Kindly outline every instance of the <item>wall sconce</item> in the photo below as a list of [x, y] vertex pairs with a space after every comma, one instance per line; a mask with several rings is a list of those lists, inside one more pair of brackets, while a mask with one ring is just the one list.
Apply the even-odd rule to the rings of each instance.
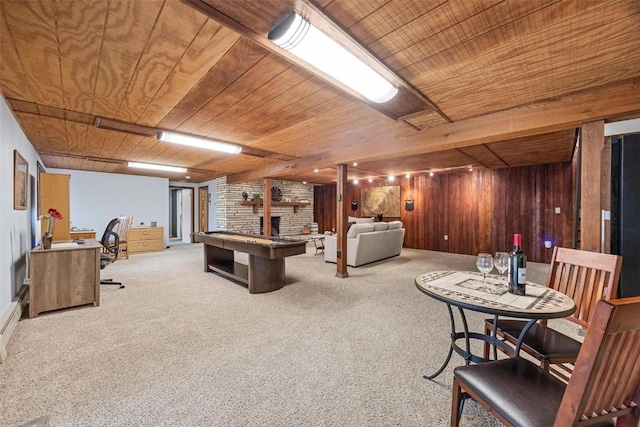
[[[396, 95], [398, 89], [362, 60], [320, 30], [296, 12], [291, 12], [275, 27], [269, 32], [268, 37], [272, 42], [283, 49], [288, 51], [316, 69], [329, 76], [370, 100], [377, 103], [382, 103], [388, 101]], [[368, 52], [362, 50], [363, 57], [369, 57]]]
[[359, 201], [355, 200], [351, 202], [351, 209], [352, 211], [356, 211], [358, 208], [358, 202]]
[[414, 200], [412, 199], [409, 199], [405, 200], [405, 210], [408, 211], [413, 211], [414, 209]]

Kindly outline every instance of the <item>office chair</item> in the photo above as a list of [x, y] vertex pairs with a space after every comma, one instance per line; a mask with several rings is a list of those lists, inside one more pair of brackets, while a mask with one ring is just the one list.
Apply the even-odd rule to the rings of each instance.
[[[115, 218], [109, 222], [102, 237], [101, 242], [104, 251], [101, 253], [100, 268], [103, 269], [109, 264], [116, 261], [119, 253], [119, 236], [114, 230], [119, 221], [119, 218]], [[111, 279], [100, 279], [100, 285], [116, 285], [122, 288], [126, 287], [120, 282], [116, 282]]]

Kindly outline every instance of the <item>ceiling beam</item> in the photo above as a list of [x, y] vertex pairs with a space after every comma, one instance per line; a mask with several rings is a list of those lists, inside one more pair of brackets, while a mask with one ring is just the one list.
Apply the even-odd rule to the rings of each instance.
[[363, 143], [349, 146], [292, 161], [278, 163], [227, 176], [228, 183], [244, 183], [267, 177], [283, 177], [309, 172], [316, 168], [334, 167], [336, 164], [376, 160], [392, 157], [410, 156], [482, 144], [578, 127], [584, 122], [602, 119], [608, 119], [631, 114], [640, 114], [640, 79], [635, 79], [614, 85], [609, 85], [585, 92], [581, 92], [533, 104], [447, 124], [424, 130], [389, 143], [389, 141], [376, 139], [376, 135], [371, 135], [371, 139]]
[[[44, 108], [38, 104], [7, 98], [7, 100], [15, 111], [36, 116], [50, 117], [57, 119], [86, 124], [91, 124], [98, 128], [148, 137], [156, 138], [158, 133], [164, 130], [173, 132], [173, 130], [153, 127], [96, 116], [79, 113], [54, 107], [48, 107]], [[269, 158], [288, 161], [297, 158], [287, 154], [269, 151], [240, 144], [232, 143], [242, 147], [242, 154], [255, 157], [264, 158]], [[189, 134], [196, 137], [209, 138], [205, 136]]]

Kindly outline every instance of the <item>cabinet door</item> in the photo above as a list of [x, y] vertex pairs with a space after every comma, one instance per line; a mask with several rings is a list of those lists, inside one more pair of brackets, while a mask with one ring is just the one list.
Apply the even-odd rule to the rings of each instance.
[[[70, 240], [70, 175], [58, 174], [40, 173], [40, 183], [39, 192], [41, 215], [46, 215], [49, 209], [53, 208], [59, 211], [62, 215], [64, 219], [55, 221], [53, 239], [55, 241]], [[41, 226], [41, 232], [44, 233], [48, 228], [48, 220], [43, 220]]]

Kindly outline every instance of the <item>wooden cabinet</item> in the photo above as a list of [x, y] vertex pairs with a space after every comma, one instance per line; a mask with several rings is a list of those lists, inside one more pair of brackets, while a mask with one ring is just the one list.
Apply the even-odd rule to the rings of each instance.
[[93, 303], [96, 307], [100, 303], [100, 258], [101, 244], [95, 240], [87, 240], [85, 244], [65, 243], [54, 243], [51, 250], [35, 249], [30, 251], [29, 311], [29, 317], [32, 318], [43, 312]]
[[95, 239], [96, 237], [96, 231], [90, 230], [76, 230], [70, 232], [71, 239]]
[[[46, 215], [51, 207], [62, 213], [63, 219], [55, 220], [53, 237], [53, 241], [63, 241], [70, 240], [70, 175], [61, 174], [39, 173], [39, 185], [40, 215]], [[44, 233], [48, 228], [48, 220], [43, 220], [41, 226], [41, 231]]]
[[162, 251], [164, 248], [164, 227], [133, 227], [129, 230], [128, 241], [128, 252], [132, 254], [144, 252]]

